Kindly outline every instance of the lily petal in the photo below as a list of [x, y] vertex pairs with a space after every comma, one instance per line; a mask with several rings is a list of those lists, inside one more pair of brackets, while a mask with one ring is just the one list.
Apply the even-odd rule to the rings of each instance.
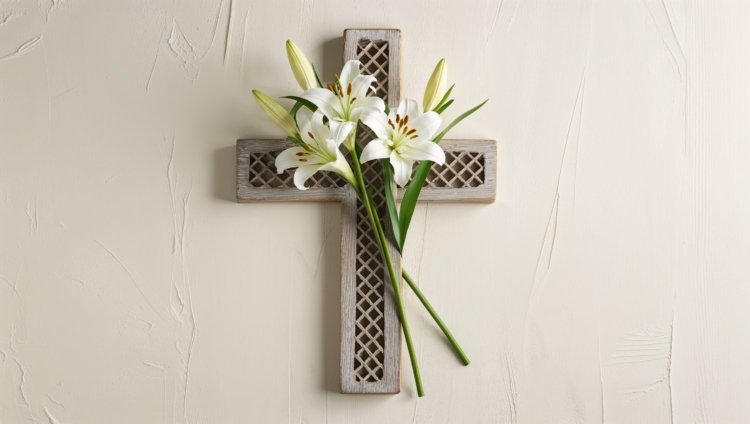
[[385, 103], [381, 98], [377, 97], [365, 97], [363, 98], [358, 98], [352, 105], [351, 113], [352, 121], [359, 119], [365, 114], [373, 111], [382, 112], [385, 110]]
[[337, 154], [337, 158], [335, 162], [330, 162], [324, 165], [319, 169], [322, 171], [331, 171], [336, 173], [340, 175], [346, 179], [346, 181], [354, 186], [356, 183], [353, 173], [349, 164], [342, 154], [340, 152]]
[[309, 126], [312, 120], [313, 112], [306, 107], [302, 107], [297, 111], [296, 118], [299, 127], [301, 128], [307, 125]]
[[319, 112], [312, 113], [309, 109], [303, 108], [298, 111], [297, 119], [300, 131], [300, 137], [306, 144], [311, 145], [315, 145], [316, 141], [309, 135], [311, 134], [315, 135], [315, 130], [313, 126], [313, 116]]
[[347, 85], [353, 82], [356, 77], [360, 75], [360, 67], [361, 63], [357, 60], [348, 60], [345, 64], [339, 77], [339, 80], [342, 85], [342, 88], [345, 92], [347, 89]]
[[376, 78], [371, 75], [358, 75], [351, 83], [353, 88], [351, 96], [352, 97], [360, 99], [361, 98], [365, 98], [368, 94], [368, 90], [371, 88], [372, 84], [376, 82]]
[[431, 141], [425, 140], [414, 143], [404, 145], [399, 148], [399, 153], [404, 159], [419, 160], [429, 160], [441, 165], [445, 163], [445, 154], [442, 148], [437, 144]]
[[413, 161], [400, 157], [394, 150], [390, 155], [390, 162], [394, 169], [394, 180], [398, 186], [403, 187], [406, 185], [410, 178], [412, 169]]
[[388, 126], [387, 122], [388, 118], [383, 112], [378, 112], [372, 111], [362, 115], [360, 118], [363, 124], [370, 128], [379, 138], [384, 139], [388, 138]]
[[[280, 174], [287, 169], [309, 164], [310, 156], [306, 150], [300, 147], [292, 147], [285, 150], [278, 155], [275, 160], [275, 165], [278, 173]], [[305, 158], [304, 162], [300, 161]]]
[[416, 129], [421, 139], [433, 140], [431, 139], [436, 133], [442, 122], [441, 116], [434, 112], [428, 112], [419, 116], [410, 123], [411, 127]]
[[307, 190], [308, 187], [304, 185], [307, 180], [314, 174], [323, 167], [323, 164], [313, 164], [311, 165], [306, 165], [300, 166], [297, 170], [294, 175], [294, 183], [296, 187], [300, 190]]
[[387, 140], [382, 139], [378, 138], [373, 140], [366, 144], [361, 153], [360, 162], [364, 163], [371, 160], [388, 158], [389, 156], [392, 157], [392, 150]]
[[319, 110], [312, 115], [309, 128], [303, 130], [306, 132], [311, 132], [315, 138], [314, 143], [319, 144], [323, 140], [330, 138], [331, 132], [329, 128], [324, 122], [324, 114]]
[[331, 120], [329, 121], [330, 129], [330, 138], [335, 142], [335, 146], [337, 147], [342, 144], [351, 132], [354, 126], [351, 122], [348, 122]]
[[406, 116], [410, 116], [413, 118], [419, 116], [419, 108], [418, 104], [415, 100], [411, 99], [403, 99], [399, 105], [398, 109], [398, 113], [402, 118]]
[[330, 120], [341, 117], [342, 113], [340, 103], [337, 96], [327, 89], [317, 88], [313, 88], [304, 92], [301, 97], [315, 104], [324, 115]]

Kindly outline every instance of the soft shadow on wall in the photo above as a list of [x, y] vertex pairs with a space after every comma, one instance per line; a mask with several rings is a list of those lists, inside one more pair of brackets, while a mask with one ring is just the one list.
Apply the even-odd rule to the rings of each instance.
[[[323, 203], [318, 206], [324, 209], [321, 225], [324, 233], [323, 245], [318, 259], [322, 294], [320, 307], [322, 316], [320, 333], [323, 339], [321, 356], [323, 362], [319, 368], [323, 374], [319, 376], [321, 390], [340, 393], [340, 299], [341, 295], [340, 288], [341, 277], [340, 273], [341, 253], [340, 249], [341, 231], [341, 205], [337, 203]], [[225, 201], [236, 202], [236, 146], [228, 146], [213, 150], [213, 197]], [[241, 206], [249, 208], [253, 207], [253, 202]], [[295, 203], [288, 203], [288, 207], [293, 207]]]
[[340, 73], [343, 66], [344, 44], [344, 40], [343, 36], [324, 41], [323, 46], [323, 57], [322, 70], [318, 70], [319, 77], [324, 84], [333, 79], [333, 75]]
[[[320, 333], [322, 337], [322, 364], [320, 364], [319, 388], [324, 391], [340, 393], [340, 271], [341, 205], [337, 203], [320, 204], [325, 209], [320, 224], [324, 230], [324, 241], [319, 260], [320, 268], [320, 280], [322, 284]], [[230, 145], [213, 150], [212, 196], [222, 201], [236, 202], [236, 145]], [[341, 69], [343, 62], [343, 37], [338, 37], [323, 42], [323, 55], [321, 79], [328, 80]], [[254, 134], [237, 134], [238, 138], [252, 138]], [[253, 204], [247, 204], [249, 209]]]

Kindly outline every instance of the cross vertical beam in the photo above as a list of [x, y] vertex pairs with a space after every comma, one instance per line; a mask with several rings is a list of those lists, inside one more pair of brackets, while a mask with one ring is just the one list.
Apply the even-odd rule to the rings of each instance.
[[[364, 205], [355, 198], [353, 189], [348, 186], [350, 206], [345, 208], [346, 215], [356, 211], [355, 217], [347, 216], [344, 222], [344, 231], [353, 231], [346, 226], [354, 226], [356, 246], [344, 246], [346, 238], [342, 240], [342, 257], [341, 385], [343, 393], [398, 393], [400, 389], [401, 339], [400, 324], [392, 292], [392, 283], [383, 263], [376, 238], [373, 233]], [[374, 75], [377, 81], [373, 87], [375, 94], [383, 98], [391, 108], [397, 107], [401, 96], [400, 87], [400, 55], [401, 39], [399, 30], [359, 30], [351, 29], [344, 32], [344, 61], [358, 59], [362, 64], [362, 73]], [[367, 182], [374, 187], [373, 204], [379, 216], [385, 216], [385, 200], [383, 194], [382, 165], [376, 160], [361, 165]], [[389, 241], [389, 248], [397, 276], [401, 275], [401, 255]], [[362, 145], [373, 138], [369, 129], [360, 124], [358, 142]]]

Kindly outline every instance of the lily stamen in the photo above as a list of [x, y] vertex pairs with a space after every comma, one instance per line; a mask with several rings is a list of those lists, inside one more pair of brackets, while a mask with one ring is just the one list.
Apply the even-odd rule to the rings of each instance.
[[432, 139], [441, 123], [440, 116], [433, 111], [420, 114], [417, 103], [411, 99], [401, 102], [397, 110], [391, 111], [391, 115], [386, 115], [382, 112], [373, 113], [362, 116], [362, 122], [366, 125], [376, 134], [377, 138], [371, 141], [364, 147], [361, 158], [362, 162], [377, 159], [388, 159], [393, 167], [394, 171], [394, 181], [403, 188], [408, 181], [412, 172], [412, 166], [415, 161], [428, 160], [441, 164], [445, 162], [445, 155], [443, 151]]
[[[367, 96], [376, 80], [374, 76], [360, 73], [361, 63], [355, 60], [350, 60], [345, 64], [340, 76], [337, 74], [327, 90], [319, 88], [311, 88], [301, 96], [316, 105], [321, 112], [330, 120], [348, 122], [355, 124], [359, 121], [362, 114], [377, 111], [382, 111], [386, 108], [382, 98]], [[352, 144], [348, 142], [345, 146], [349, 149], [354, 148]]]

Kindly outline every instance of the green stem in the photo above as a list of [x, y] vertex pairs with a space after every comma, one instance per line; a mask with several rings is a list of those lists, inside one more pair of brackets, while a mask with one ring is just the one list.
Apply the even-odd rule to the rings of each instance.
[[[465, 366], [470, 364], [470, 361], [447, 326], [413, 279], [404, 268], [402, 271], [402, 275], [404, 279], [420, 301], [438, 326], [441, 329], [461, 361]], [[380, 234], [385, 238], [385, 234], [382, 225], [379, 220], [376, 223]]]
[[351, 151], [353, 162], [361, 196], [364, 200], [365, 207], [367, 211], [369, 220], [378, 241], [383, 258], [386, 263], [393, 288], [395, 302], [399, 319], [401, 323], [409, 355], [415, 381], [418, 397], [424, 396], [424, 392], [416, 355], [407, 319], [399, 285], [399, 280], [395, 270], [388, 246], [387, 242], [382, 231], [379, 231], [379, 219], [376, 214], [369, 194], [367, 191], [357, 152], [355, 147]]
[[426, 297], [406, 270], [402, 268], [402, 276], [420, 301], [439, 327], [441, 329], [456, 353], [464, 365], [469, 365], [470, 361], [456, 340], [451, 332], [432, 306]]

